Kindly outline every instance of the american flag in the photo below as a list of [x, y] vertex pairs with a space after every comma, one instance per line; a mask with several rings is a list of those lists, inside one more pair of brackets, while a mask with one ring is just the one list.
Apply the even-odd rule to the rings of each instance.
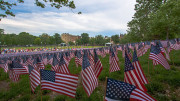
[[11, 69], [9, 69], [9, 78], [14, 82], [15, 82], [19, 81], [20, 75], [19, 74], [15, 74], [15, 72]]
[[76, 92], [78, 81], [78, 77], [77, 75], [73, 75], [69, 74], [58, 73], [54, 71], [44, 70], [41, 69], [40, 71], [41, 73], [41, 89], [43, 90], [47, 89], [45, 90], [51, 90], [56, 92], [62, 94], [75, 98]]
[[88, 56], [91, 67], [94, 69], [94, 63], [95, 65], [94, 60], [94, 59], [92, 55], [88, 49]]
[[170, 69], [170, 65], [168, 63], [166, 59], [161, 52], [160, 48], [158, 47], [160, 46], [157, 46], [151, 45], [151, 48], [149, 58], [150, 59], [157, 61], [159, 63], [167, 69]]
[[96, 54], [96, 49], [94, 49], [94, 64], [95, 62], [94, 67], [94, 72], [97, 78], [98, 78], [98, 77], [100, 74], [103, 68], [102, 64], [99, 58], [98, 57], [97, 52]]
[[29, 65], [28, 64], [29, 75], [31, 87], [32, 91], [34, 92], [36, 88], [40, 83], [40, 69], [38, 73], [38, 69], [37, 71], [33, 66]]
[[132, 55], [128, 46], [126, 44], [126, 51], [128, 56], [130, 60], [132, 59]]
[[19, 63], [18, 59], [14, 59], [12, 62], [11, 67], [10, 65], [11, 71], [12, 69], [15, 74], [20, 74], [18, 75], [23, 74], [28, 74], [28, 68], [27, 67], [22, 65], [22, 64]]
[[144, 90], [142, 91], [147, 91], [147, 90], [139, 76], [134, 67], [131, 63], [131, 60], [130, 62], [128, 55], [127, 57], [127, 53], [125, 53], [125, 70], [124, 77], [124, 81], [131, 84], [135, 86], [139, 89]]
[[179, 50], [180, 49], [179, 38], [178, 40], [172, 39], [174, 40], [170, 40], [170, 46], [172, 50]]
[[64, 73], [69, 74], [70, 74], [70, 72], [66, 63], [64, 59], [64, 55], [62, 53], [59, 63], [59, 67], [58, 67], [56, 72]]
[[137, 53], [136, 55], [136, 51], [134, 48], [134, 51], [132, 63], [136, 71], [143, 83], [144, 84], [148, 84], [148, 82], [147, 78], [146, 78], [140, 63], [138, 60]]
[[[167, 59], [170, 60], [169, 55], [169, 53], [168, 55], [165, 49], [164, 49], [160, 41], [157, 41], [156, 44], [157, 47], [158, 45], [160, 49], [163, 55], [164, 55], [165, 53]], [[164, 54], [163, 54], [163, 53], [164, 53]]]
[[84, 51], [83, 61], [82, 66], [82, 74], [81, 72], [82, 77], [82, 81], [83, 87], [85, 91], [88, 96], [89, 97], [93, 91], [98, 85], [98, 80], [93, 70], [93, 69], [90, 64], [89, 61], [87, 54], [87, 51]]
[[144, 54], [146, 54], [144, 53], [146, 52], [144, 47], [141, 42], [138, 46], [137, 53], [138, 58], [139, 57], [143, 55]]
[[48, 64], [52, 65], [53, 59], [53, 54], [48, 54], [47, 59], [47, 64]]
[[43, 63], [43, 62], [40, 57], [37, 57], [37, 70], [40, 71], [40, 69], [45, 69], [45, 67]]
[[0, 60], [0, 67], [4, 69], [4, 73], [5, 71], [7, 74], [8, 70], [8, 63], [2, 60]]
[[58, 55], [54, 54], [52, 65], [52, 69], [51, 67], [52, 71], [57, 71], [57, 70], [59, 66], [59, 59], [58, 61], [57, 56]]
[[43, 61], [44, 65], [47, 65], [47, 54], [43, 54], [42, 57], [43, 57]]
[[76, 67], [78, 67], [78, 65], [82, 65], [82, 57], [83, 59], [82, 55], [80, 51], [76, 51], [75, 54], [75, 59]]
[[133, 101], [156, 101], [155, 99], [145, 92], [137, 88], [135, 87], [137, 86], [131, 85], [131, 84], [116, 80], [109, 78], [107, 78], [106, 94], [105, 99], [107, 101], [130, 101], [128, 100]]
[[121, 70], [120, 69], [118, 63], [118, 61], [116, 59], [115, 54], [112, 48], [110, 48], [110, 59], [109, 57], [110, 61], [109, 60], [110, 64], [110, 67], [109, 72], [113, 72]]

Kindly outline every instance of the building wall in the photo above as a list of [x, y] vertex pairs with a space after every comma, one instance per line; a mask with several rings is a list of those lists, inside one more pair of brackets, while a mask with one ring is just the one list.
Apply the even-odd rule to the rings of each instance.
[[72, 35], [68, 33], [64, 33], [62, 34], [61, 35], [61, 39], [66, 43], [70, 42], [70, 41], [75, 43], [77, 39], [80, 39], [80, 36], [78, 36]]

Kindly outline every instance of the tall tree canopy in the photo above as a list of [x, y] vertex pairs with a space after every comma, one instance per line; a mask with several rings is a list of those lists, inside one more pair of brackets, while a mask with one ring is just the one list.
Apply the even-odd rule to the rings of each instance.
[[160, 39], [173, 38], [177, 37], [177, 35], [180, 29], [179, 24], [180, 26], [180, 19], [179, 21], [180, 16], [180, 12], [179, 14], [180, 8], [180, 1], [178, 0], [136, 0], [137, 4], [135, 6], [135, 11], [136, 11], [133, 17], [133, 18], [128, 24], [127, 37], [128, 35], [131, 40], [140, 41], [149, 40]]
[[119, 35], [112, 35], [111, 37], [112, 41], [116, 44], [119, 43], [120, 39], [119, 41]]
[[81, 42], [84, 44], [88, 44], [89, 42], [89, 34], [87, 33], [82, 33], [81, 36]]

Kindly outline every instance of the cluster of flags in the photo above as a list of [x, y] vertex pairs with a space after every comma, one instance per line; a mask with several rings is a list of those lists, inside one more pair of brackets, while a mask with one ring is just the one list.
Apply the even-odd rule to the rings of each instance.
[[[170, 69], [170, 65], [168, 64], [168, 60], [170, 60], [169, 54], [171, 50], [180, 50], [180, 43], [177, 39], [175, 40], [170, 40], [146, 42], [128, 44], [124, 45], [117, 45], [112, 47], [108, 47], [91, 49], [84, 49], [59, 52], [55, 51], [56, 52], [51, 52], [27, 55], [9, 56], [5, 56], [0, 59], [0, 65], [4, 70], [4, 71], [9, 73], [10, 79], [15, 82], [19, 81], [21, 75], [28, 74], [29, 76], [32, 91], [35, 91], [36, 87], [40, 85], [42, 90], [46, 89], [54, 91], [74, 98], [76, 94], [76, 90], [78, 85], [78, 75], [71, 74], [68, 68], [70, 60], [75, 57], [75, 63], [77, 67], [80, 66], [82, 67], [81, 75], [82, 79], [82, 84], [87, 96], [90, 96], [98, 85], [98, 78], [100, 74], [103, 69], [103, 66], [98, 56], [99, 54], [103, 59], [109, 53], [109, 65], [110, 63], [109, 73], [121, 70], [120, 69], [119, 64], [120, 64], [118, 56], [118, 50], [122, 51], [122, 55], [125, 59], [124, 82], [115, 80], [108, 78], [107, 81], [106, 93], [105, 100], [128, 100], [126, 99], [134, 100], [141, 100], [152, 101], [156, 100], [146, 93], [147, 91], [145, 84], [149, 83], [144, 73], [140, 63], [137, 57], [143, 56], [147, 51], [150, 47], [149, 59], [153, 59], [153, 65], [161, 64], [166, 69]], [[45, 70], [45, 65], [49, 64], [52, 66], [51, 70]], [[131, 52], [132, 49], [133, 55]]]

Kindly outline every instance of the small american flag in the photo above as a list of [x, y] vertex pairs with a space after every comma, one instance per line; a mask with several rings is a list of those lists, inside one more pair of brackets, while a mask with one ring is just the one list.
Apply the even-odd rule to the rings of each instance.
[[5, 71], [7, 74], [8, 70], [8, 63], [2, 60], [0, 60], [0, 67], [4, 69], [4, 73]]
[[31, 87], [32, 91], [34, 92], [36, 88], [40, 83], [40, 69], [38, 73], [38, 70], [34, 69], [34, 67], [30, 65], [28, 65], [29, 75]]
[[14, 59], [12, 62], [11, 66], [10, 67], [13, 71], [15, 74], [20, 74], [18, 75], [23, 74], [28, 74], [28, 70], [26, 66], [23, 66], [23, 65], [19, 63], [18, 59]]
[[120, 69], [118, 63], [118, 61], [116, 59], [115, 54], [112, 48], [110, 48], [110, 59], [109, 57], [110, 61], [109, 60], [110, 64], [110, 67], [109, 72], [113, 72], [121, 70]]
[[124, 81], [131, 84], [135, 86], [139, 89], [144, 90], [142, 91], [147, 91], [147, 90], [139, 76], [134, 67], [131, 63], [131, 60], [130, 62], [128, 55], [127, 57], [127, 53], [125, 53], [125, 70], [124, 77]]
[[132, 63], [136, 71], [143, 83], [144, 84], [148, 84], [148, 82], [147, 78], [146, 78], [140, 63], [138, 60], [137, 53], [136, 55], [136, 51], [134, 48], [134, 51]]
[[97, 52], [96, 54], [96, 49], [94, 49], [94, 64], [95, 62], [94, 67], [94, 72], [97, 78], [98, 78], [98, 77], [100, 74], [103, 68], [102, 64], [99, 58], [98, 57]]
[[130, 60], [132, 59], [132, 55], [128, 46], [126, 44], [126, 51], [128, 56]]
[[155, 99], [145, 92], [137, 88], [135, 87], [137, 86], [131, 85], [131, 84], [116, 80], [109, 78], [107, 78], [106, 94], [105, 99], [107, 101], [130, 101], [128, 100], [133, 101], [156, 101]]
[[137, 50], [137, 55], [138, 57], [143, 56], [144, 53], [145, 55], [145, 49], [143, 45], [141, 44], [143, 43], [140, 43]]
[[160, 46], [157, 46], [151, 45], [150, 56], [149, 54], [149, 59], [155, 60], [156, 61], [167, 69], [170, 69], [170, 65], [168, 63], [166, 59], [161, 52], [160, 48], [158, 47]]
[[19, 74], [15, 74], [15, 72], [11, 69], [9, 69], [9, 78], [14, 82], [15, 82], [19, 81], [20, 75]]
[[45, 67], [43, 63], [43, 62], [40, 57], [37, 57], [37, 70], [40, 71], [40, 69], [45, 69]]
[[69, 74], [58, 73], [54, 71], [44, 70], [41, 69], [40, 71], [41, 73], [41, 89], [43, 90], [47, 89], [45, 90], [51, 90], [56, 92], [62, 94], [75, 98], [77, 85], [78, 83], [78, 77], [77, 75], [73, 75]]
[[75, 54], [75, 59], [76, 67], [78, 67], [78, 65], [82, 65], [82, 57], [83, 59], [82, 55], [80, 51], [76, 51]]
[[64, 55], [62, 53], [59, 63], [59, 67], [58, 67], [56, 72], [64, 73], [69, 74], [70, 74], [70, 72], [66, 63], [64, 59]]
[[82, 67], [82, 74], [81, 72], [82, 78], [82, 83], [85, 91], [88, 96], [89, 97], [93, 91], [98, 85], [98, 80], [93, 70], [93, 69], [90, 64], [89, 61], [87, 54], [87, 52], [85, 49], [84, 53]]

